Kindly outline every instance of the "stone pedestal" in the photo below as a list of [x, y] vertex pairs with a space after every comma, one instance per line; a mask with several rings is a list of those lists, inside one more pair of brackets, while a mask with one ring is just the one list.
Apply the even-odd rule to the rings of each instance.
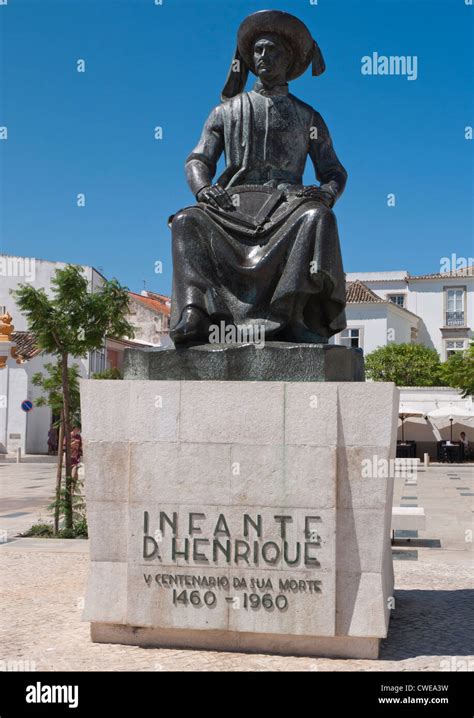
[[129, 349], [125, 351], [124, 373], [125, 379], [177, 380], [276, 381], [307, 382], [364, 381], [364, 361], [362, 349], [326, 344], [267, 342], [260, 346], [254, 343], [226, 344], [205, 344], [182, 348], [170, 348], [158, 350]]
[[393, 585], [390, 530], [393, 481], [388, 461], [394, 458], [399, 394], [393, 384], [353, 382], [145, 381], [90, 381], [81, 383], [87, 503], [92, 561], [83, 619], [92, 623], [92, 640], [100, 642], [313, 655], [370, 658], [377, 657], [379, 640], [387, 634]]

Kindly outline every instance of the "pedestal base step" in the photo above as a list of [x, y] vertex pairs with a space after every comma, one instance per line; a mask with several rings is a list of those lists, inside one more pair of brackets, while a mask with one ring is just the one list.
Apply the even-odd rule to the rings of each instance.
[[125, 351], [124, 364], [124, 379], [159, 380], [207, 380], [316, 382], [361, 382], [365, 380], [363, 353], [361, 349], [325, 344], [302, 344], [279, 342], [269, 342], [260, 347], [255, 344], [209, 344], [173, 349], [129, 349]]
[[218, 651], [240, 652], [336, 658], [378, 659], [380, 639], [376, 638], [349, 637], [345, 636], [327, 637], [295, 636], [272, 634], [259, 634], [211, 630], [207, 631], [134, 627], [123, 625], [100, 623], [91, 623], [91, 638], [92, 642], [129, 645], [152, 648], [200, 649]]

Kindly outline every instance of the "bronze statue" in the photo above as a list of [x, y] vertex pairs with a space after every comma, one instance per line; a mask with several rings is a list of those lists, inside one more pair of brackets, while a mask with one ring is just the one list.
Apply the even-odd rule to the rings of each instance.
[[[345, 188], [347, 173], [336, 156], [326, 124], [317, 111], [289, 93], [287, 82], [301, 76], [312, 63], [313, 75], [320, 75], [325, 69], [322, 54], [307, 27], [296, 17], [280, 11], [261, 11], [247, 17], [239, 27], [237, 47], [220, 105], [213, 110], [206, 123], [199, 143], [186, 161], [187, 181], [198, 203], [178, 212], [172, 220], [174, 277], [170, 335], [176, 344], [208, 343], [210, 325], [218, 323], [263, 327], [265, 340], [297, 342], [327, 343], [329, 337], [345, 328], [345, 283], [336, 221], [332, 207]], [[312, 160], [319, 185], [303, 186], [302, 179], [308, 155]], [[216, 165], [223, 151], [226, 159], [226, 169], [214, 185]], [[252, 91], [244, 92], [249, 70], [259, 77]]]

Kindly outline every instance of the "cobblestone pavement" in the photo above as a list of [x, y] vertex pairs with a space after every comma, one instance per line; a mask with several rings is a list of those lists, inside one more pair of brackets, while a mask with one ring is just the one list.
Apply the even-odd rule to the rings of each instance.
[[[427, 513], [427, 530], [409, 542], [403, 537], [394, 548], [395, 558], [405, 558], [394, 562], [396, 579], [395, 604], [388, 638], [383, 641], [379, 660], [344, 660], [270, 656], [265, 655], [144, 648], [90, 643], [88, 623], [80, 622], [89, 561], [87, 541], [13, 539], [13, 522], [8, 528], [9, 541], [0, 545], [2, 617], [2, 661], [22, 662], [17, 665], [36, 670], [178, 671], [279, 671], [414, 670], [457, 671], [474, 670], [471, 635], [473, 625], [472, 546], [467, 532], [472, 524], [472, 501], [466, 488], [472, 485], [472, 472], [469, 467], [435, 467], [419, 475], [415, 486], [411, 483], [409, 495], [403, 481], [397, 480], [395, 499], [399, 504], [403, 495], [417, 496]], [[21, 501], [21, 482], [32, 485], [34, 472], [44, 472], [45, 466], [21, 465], [15, 469], [12, 464], [8, 471], [8, 480], [2, 481], [2, 495], [6, 485], [15, 482], [17, 499]], [[22, 517], [5, 519], [5, 514], [16, 513], [15, 507], [3, 505], [0, 510], [0, 531], [8, 519], [12, 522]], [[54, 467], [50, 467], [50, 487], [54, 486]], [[1, 476], [6, 479], [3, 465]]]

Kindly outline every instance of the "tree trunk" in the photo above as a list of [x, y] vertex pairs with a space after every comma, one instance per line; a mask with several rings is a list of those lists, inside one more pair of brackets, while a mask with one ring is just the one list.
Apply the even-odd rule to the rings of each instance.
[[65, 529], [73, 529], [72, 483], [71, 454], [71, 435], [70, 412], [69, 380], [68, 369], [68, 352], [62, 354], [61, 361], [62, 377], [63, 399], [64, 424], [65, 440]]
[[54, 513], [54, 533], [57, 534], [59, 529], [59, 506], [61, 498], [62, 469], [63, 465], [64, 443], [64, 412], [61, 408], [58, 447], [58, 458], [56, 484], [56, 503]]

